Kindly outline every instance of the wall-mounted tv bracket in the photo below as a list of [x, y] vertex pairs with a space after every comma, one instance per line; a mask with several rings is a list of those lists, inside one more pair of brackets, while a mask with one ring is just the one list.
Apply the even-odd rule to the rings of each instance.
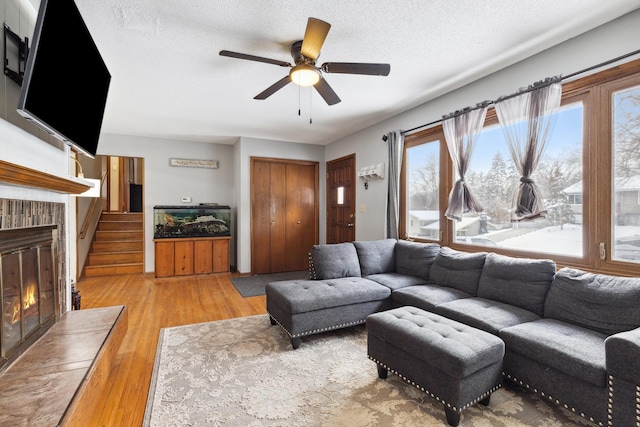
[[[4, 74], [21, 86], [26, 68], [26, 63], [29, 52], [28, 39], [26, 36], [22, 41], [19, 36], [10, 29], [5, 22], [4, 27]], [[10, 63], [8, 57], [8, 42], [10, 39], [17, 48], [17, 56], [18, 58], [17, 71], [10, 69]]]

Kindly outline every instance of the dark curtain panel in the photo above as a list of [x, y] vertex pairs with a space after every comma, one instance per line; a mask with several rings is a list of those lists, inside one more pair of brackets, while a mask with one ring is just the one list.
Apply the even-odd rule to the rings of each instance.
[[400, 173], [402, 163], [404, 144], [404, 137], [400, 130], [388, 132], [387, 138], [389, 158], [388, 185], [386, 223], [386, 237], [398, 239], [399, 209]]

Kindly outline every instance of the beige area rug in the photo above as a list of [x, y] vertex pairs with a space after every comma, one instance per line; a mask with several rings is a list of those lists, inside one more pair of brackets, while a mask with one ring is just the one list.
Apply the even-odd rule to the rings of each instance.
[[[365, 326], [359, 326], [304, 338], [299, 349], [293, 350], [284, 332], [277, 326], [271, 326], [266, 315], [162, 329], [161, 332], [144, 421], [144, 426], [346, 426], [350, 427], [379, 426], [447, 426], [443, 407], [414, 387], [402, 382], [390, 373], [387, 380], [378, 379], [375, 363], [367, 359]], [[489, 427], [546, 427], [591, 426], [586, 420], [540, 399], [534, 394], [503, 388], [493, 394], [490, 405], [473, 407], [463, 411], [460, 426]]]

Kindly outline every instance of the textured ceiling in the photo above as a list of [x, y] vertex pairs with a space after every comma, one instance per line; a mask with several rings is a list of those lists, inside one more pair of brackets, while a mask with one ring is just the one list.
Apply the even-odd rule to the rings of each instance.
[[[377, 0], [373, 1], [317, 0], [75, 0], [112, 74], [112, 80], [102, 132], [212, 142], [231, 143], [239, 136], [320, 144], [327, 144], [427, 101], [638, 8], [639, 0], [428, 0]], [[303, 37], [307, 20], [310, 15], [333, 24], [317, 62], [382, 62], [392, 64], [389, 77], [334, 74], [324, 75], [343, 102], [328, 107], [317, 92], [290, 84], [266, 100], [259, 101], [252, 98], [288, 73], [288, 69], [273, 65], [218, 56], [218, 51], [225, 49], [291, 62], [289, 44]]]

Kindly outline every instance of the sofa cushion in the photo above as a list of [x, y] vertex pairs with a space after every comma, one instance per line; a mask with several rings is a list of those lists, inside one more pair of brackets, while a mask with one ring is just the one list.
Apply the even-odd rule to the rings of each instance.
[[569, 268], [563, 268], [557, 272], [549, 291], [545, 304], [544, 316], [564, 321], [588, 328], [596, 330], [608, 335], [630, 330], [640, 326], [640, 278], [615, 277], [602, 274], [595, 274]]
[[393, 290], [391, 297], [394, 306], [412, 306], [433, 312], [436, 306], [454, 300], [472, 297], [467, 293], [454, 288], [445, 287], [433, 284], [424, 284], [397, 289]]
[[298, 280], [271, 282], [266, 285], [266, 293], [269, 304], [276, 304], [286, 312], [291, 314], [302, 313], [334, 307], [343, 306], [387, 299], [390, 295], [390, 289], [373, 281], [359, 277], [347, 277], [338, 279], [316, 280]]
[[552, 319], [547, 318], [502, 329], [499, 334], [510, 351], [523, 355], [540, 363], [599, 387], [605, 387], [606, 383], [605, 356], [605, 343], [606, 335], [589, 329]]
[[343, 277], [357, 277], [361, 276], [360, 266], [356, 250], [352, 243], [341, 243], [337, 244], [314, 245], [311, 250], [310, 255], [310, 273], [312, 278], [321, 280], [326, 279], [331, 279]]
[[426, 243], [414, 242], [403, 240], [398, 240], [395, 249], [395, 271], [402, 274], [416, 276], [428, 280], [431, 267], [439, 251], [440, 245], [433, 243]]
[[395, 249], [397, 241], [394, 239], [383, 239], [385, 240], [365, 241], [360, 241], [352, 242], [355, 248], [359, 259], [361, 272], [362, 276], [366, 276], [374, 274], [395, 272], [395, 266], [396, 262], [395, 253]]
[[397, 273], [382, 273], [366, 276], [367, 279], [372, 280], [385, 286], [386, 286], [392, 290], [399, 289], [409, 286], [424, 284], [428, 281], [426, 280], [415, 276]]
[[447, 247], [441, 247], [431, 267], [429, 277], [431, 282], [443, 286], [454, 288], [462, 291], [474, 296], [477, 294], [478, 281], [482, 272], [486, 256], [486, 252], [468, 253], [460, 252]]
[[444, 303], [435, 307], [434, 311], [438, 314], [485, 331], [498, 335], [498, 332], [502, 329], [522, 323], [540, 319], [540, 317], [534, 313], [515, 306], [491, 300], [476, 297], [472, 297]]
[[556, 271], [556, 263], [550, 260], [517, 258], [490, 253], [486, 258], [483, 270], [479, 280], [477, 296], [482, 298], [489, 299], [509, 304], [525, 309], [542, 316], [544, 312], [545, 299]]

